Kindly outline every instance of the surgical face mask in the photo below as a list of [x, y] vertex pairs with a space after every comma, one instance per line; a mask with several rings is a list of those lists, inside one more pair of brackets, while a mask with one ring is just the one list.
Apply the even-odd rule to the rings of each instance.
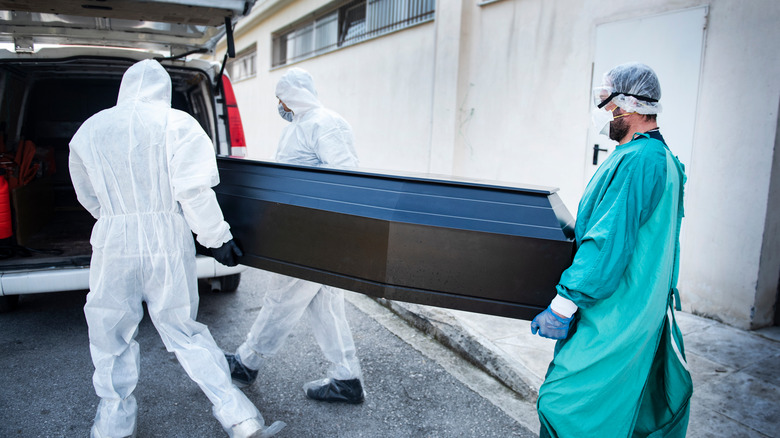
[[614, 119], [613, 112], [604, 109], [595, 108], [592, 112], [592, 122], [594, 127], [598, 130], [600, 134], [608, 136], [610, 123]]
[[595, 128], [599, 129], [599, 133], [606, 136], [610, 137], [610, 126], [612, 125], [612, 121], [634, 114], [633, 112], [625, 113], [615, 116], [614, 111], [618, 108], [617, 106], [610, 111], [610, 110], [595, 108], [592, 113], [592, 121]]
[[278, 109], [280, 116], [284, 119], [289, 122], [292, 122], [294, 113], [291, 111], [286, 111], [282, 103], [280, 103], [282, 102], [278, 103]]

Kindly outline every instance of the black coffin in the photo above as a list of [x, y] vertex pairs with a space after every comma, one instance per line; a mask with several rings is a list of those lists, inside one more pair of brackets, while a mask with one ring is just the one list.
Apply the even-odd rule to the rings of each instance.
[[221, 182], [214, 190], [236, 240], [243, 250], [242, 264], [382, 298], [530, 320], [550, 303], [561, 274], [571, 263], [573, 245], [571, 216], [553, 189], [538, 187], [506, 187], [482, 183], [384, 174], [361, 171], [310, 167], [218, 157]]

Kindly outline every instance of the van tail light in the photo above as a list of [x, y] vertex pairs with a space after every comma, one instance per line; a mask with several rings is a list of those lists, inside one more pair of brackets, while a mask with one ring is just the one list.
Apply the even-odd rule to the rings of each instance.
[[0, 177], [0, 239], [6, 239], [13, 236], [12, 221], [12, 216], [10, 204], [9, 189], [9, 185], [5, 176], [5, 170], [1, 170], [2, 174]]
[[245, 157], [247, 154], [246, 144], [242, 122], [232, 85], [227, 75], [222, 75], [222, 83], [224, 95], [224, 99], [227, 110], [230, 143], [231, 149], [230, 156]]

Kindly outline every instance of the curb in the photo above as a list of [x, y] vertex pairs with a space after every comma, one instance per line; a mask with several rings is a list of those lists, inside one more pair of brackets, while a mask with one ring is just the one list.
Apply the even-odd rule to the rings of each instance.
[[389, 309], [398, 316], [417, 329], [429, 335], [465, 359], [472, 364], [496, 379], [513, 391], [521, 398], [528, 402], [535, 403], [538, 395], [539, 380], [530, 371], [526, 372], [515, 363], [509, 361], [499, 353], [497, 348], [487, 339], [462, 324], [456, 319], [443, 310], [426, 306], [377, 298], [372, 298], [379, 304]]

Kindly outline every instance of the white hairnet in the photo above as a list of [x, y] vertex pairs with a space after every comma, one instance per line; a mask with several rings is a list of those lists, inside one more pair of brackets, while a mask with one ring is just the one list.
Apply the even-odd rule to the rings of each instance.
[[619, 65], [604, 74], [602, 85], [594, 89], [594, 102], [597, 107], [601, 108], [611, 101], [627, 112], [635, 112], [641, 114], [659, 114], [662, 108], [659, 102], [661, 95], [660, 83], [654, 71], [648, 66], [641, 63], [634, 62]]

